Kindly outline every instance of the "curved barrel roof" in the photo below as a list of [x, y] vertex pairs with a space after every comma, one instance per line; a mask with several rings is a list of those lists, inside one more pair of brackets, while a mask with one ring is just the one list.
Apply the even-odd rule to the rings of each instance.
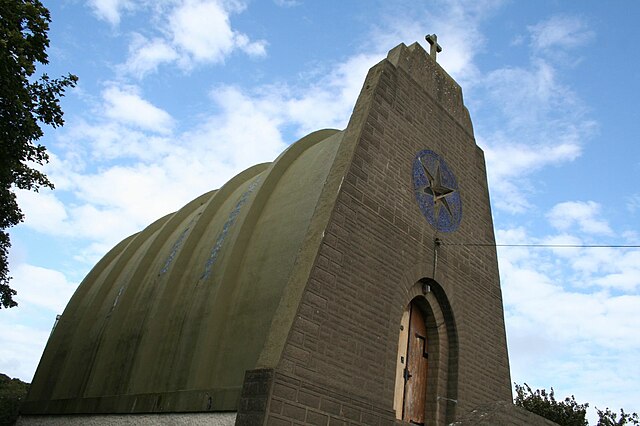
[[295, 297], [304, 286], [317, 251], [317, 244], [308, 239], [323, 230], [331, 209], [317, 209], [344, 133], [335, 130], [322, 130], [308, 135], [292, 145], [273, 162], [256, 165], [237, 175], [219, 189], [203, 194], [176, 212], [162, 218], [118, 244], [98, 263], [83, 281], [68, 304], [49, 341], [33, 382], [25, 411], [42, 412], [101, 412], [170, 411], [206, 409], [234, 409], [246, 370], [271, 366], [278, 360], [288, 328], [280, 326], [291, 320], [297, 308]]

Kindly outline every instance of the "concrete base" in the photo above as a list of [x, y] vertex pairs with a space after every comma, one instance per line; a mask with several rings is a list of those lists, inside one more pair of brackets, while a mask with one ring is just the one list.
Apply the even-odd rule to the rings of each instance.
[[148, 425], [197, 426], [201, 425], [214, 426], [231, 426], [235, 424], [236, 416], [235, 412], [228, 413], [184, 413], [150, 414], [108, 415], [95, 415], [23, 416], [19, 417], [16, 425], [33, 426], [56, 426], [60, 425], [77, 426], [94, 426], [111, 425], [115, 426], [134, 425]]

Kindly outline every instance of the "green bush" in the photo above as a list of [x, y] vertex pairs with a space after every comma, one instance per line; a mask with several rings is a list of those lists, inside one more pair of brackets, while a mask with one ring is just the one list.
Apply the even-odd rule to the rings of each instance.
[[0, 373], [0, 425], [13, 425], [18, 417], [20, 405], [26, 396], [30, 385], [18, 379], [13, 379], [5, 375]]
[[613, 412], [607, 407], [604, 411], [596, 408], [597, 412], [598, 412], [599, 420], [596, 426], [613, 426], [636, 425], [640, 425], [640, 419], [637, 413], [625, 413], [623, 409], [620, 410], [620, 419], [617, 418], [617, 414]]
[[[562, 426], [588, 426], [588, 421], [586, 418], [586, 410], [590, 404], [578, 404], [573, 396], [567, 397], [562, 401], [556, 401], [553, 388], [548, 393], [545, 389], [533, 391], [530, 386], [525, 383], [524, 386], [515, 384], [516, 394], [514, 401], [515, 405], [519, 406], [527, 410], [552, 421]], [[599, 419], [596, 426], [613, 426], [640, 425], [640, 420], [637, 413], [625, 413], [623, 409], [620, 410], [620, 418], [608, 408], [601, 410], [596, 408]]]
[[533, 413], [537, 414], [563, 426], [588, 426], [588, 422], [586, 418], [586, 411], [589, 404], [578, 404], [573, 395], [564, 399], [563, 401], [556, 401], [553, 388], [548, 393], [545, 389], [533, 391], [525, 382], [524, 387], [515, 383], [516, 397], [514, 401], [515, 405], [522, 407]]

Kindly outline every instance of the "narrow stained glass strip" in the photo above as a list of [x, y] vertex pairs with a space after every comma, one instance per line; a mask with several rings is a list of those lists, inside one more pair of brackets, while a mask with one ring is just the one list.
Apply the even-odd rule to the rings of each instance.
[[247, 202], [248, 198], [255, 189], [260, 181], [260, 176], [258, 176], [249, 186], [245, 192], [241, 196], [229, 215], [216, 239], [215, 243], [211, 251], [208, 259], [205, 265], [205, 268], [199, 280], [206, 280], [210, 275], [214, 265], [223, 246], [225, 240], [230, 230], [234, 224], [238, 216], [243, 205]]

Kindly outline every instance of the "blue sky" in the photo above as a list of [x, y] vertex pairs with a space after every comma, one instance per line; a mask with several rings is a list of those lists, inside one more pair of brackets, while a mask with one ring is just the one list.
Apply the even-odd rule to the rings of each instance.
[[[48, 147], [52, 161], [44, 168], [57, 190], [18, 194], [27, 221], [11, 231], [13, 247], [9, 256], [20, 308], [0, 311], [0, 371], [30, 382], [57, 314], [94, 263], [115, 243], [255, 163], [272, 160], [288, 145], [310, 131], [326, 127], [344, 128], [367, 71], [398, 43], [424, 42], [425, 33], [436, 33], [444, 49], [437, 60], [460, 83], [474, 124], [476, 140], [486, 154], [497, 241], [504, 244], [640, 245], [640, 110], [636, 103], [640, 80], [637, 47], [640, 43], [640, 2], [463, 0], [441, 1], [173, 0], [45, 0], [52, 13], [49, 75], [78, 74], [80, 84], [63, 99], [66, 127], [47, 130], [42, 142]], [[500, 247], [499, 256], [513, 382], [548, 388], [553, 386], [560, 396], [572, 394], [593, 406], [640, 411], [640, 248], [560, 248]]]

